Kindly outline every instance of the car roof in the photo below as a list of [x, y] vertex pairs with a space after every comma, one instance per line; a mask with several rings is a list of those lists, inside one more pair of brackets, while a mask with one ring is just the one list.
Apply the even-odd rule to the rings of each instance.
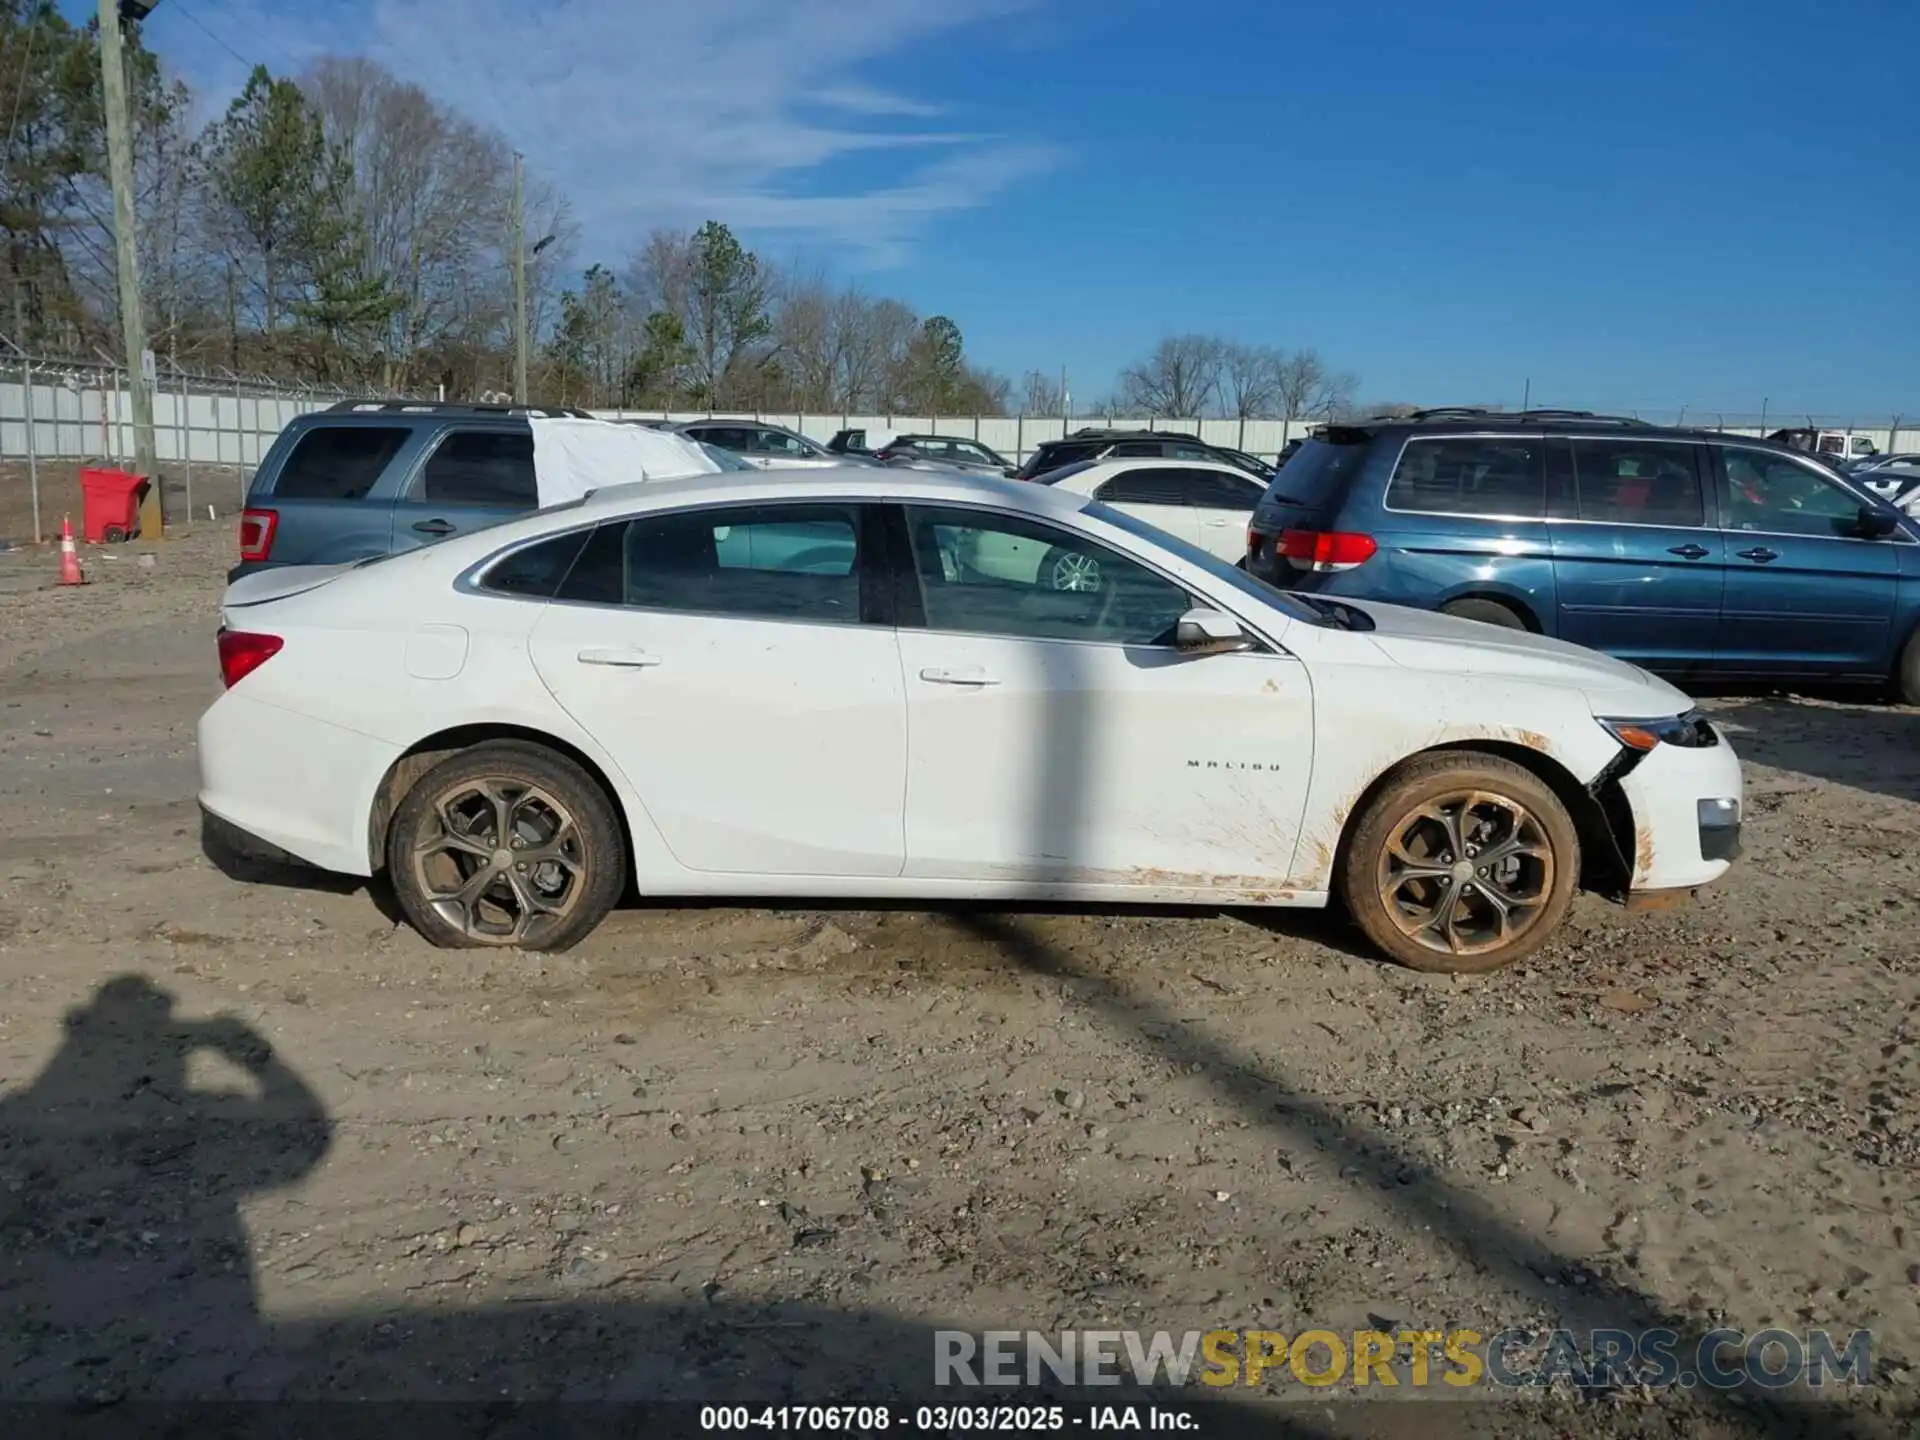
[[1068, 514], [1085, 508], [1087, 497], [1052, 493], [1050, 487], [958, 470], [915, 470], [859, 465], [788, 471], [723, 472], [668, 480], [626, 482], [593, 491], [583, 503], [570, 508], [572, 516], [590, 519], [686, 505], [739, 501], [878, 500], [931, 503], [981, 503], [1009, 506], [1034, 513]]
[[1672, 440], [1751, 446], [1803, 457], [1808, 454], [1763, 437], [1694, 427], [1666, 426], [1624, 417], [1575, 411], [1536, 411], [1514, 412], [1451, 409], [1315, 426], [1308, 439], [1324, 439], [1337, 433], [1345, 437], [1394, 434], [1447, 435], [1527, 434], [1577, 435], [1585, 439], [1612, 434], [1635, 439]]

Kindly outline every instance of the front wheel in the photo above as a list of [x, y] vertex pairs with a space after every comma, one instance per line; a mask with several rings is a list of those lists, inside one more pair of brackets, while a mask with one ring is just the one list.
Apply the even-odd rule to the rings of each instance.
[[1516, 963], [1539, 948], [1559, 925], [1570, 906], [1580, 867], [1578, 832], [1562, 803], [1544, 783], [1522, 767], [1492, 755], [1435, 754], [1408, 763], [1377, 795], [1361, 818], [1337, 881], [1349, 910], [1370, 940], [1397, 962], [1422, 972], [1485, 973]]
[[491, 946], [544, 951], [565, 950], [594, 929], [617, 902], [624, 886], [627, 861], [623, 836], [610, 800], [600, 786], [571, 760], [543, 747], [523, 742], [486, 742], [442, 761], [413, 785], [389, 826], [386, 860], [395, 894], [408, 919], [431, 943], [445, 948]]
[[1892, 695], [1896, 702], [1907, 705], [1920, 705], [1920, 628], [1908, 637], [1900, 653], [1892, 678]]

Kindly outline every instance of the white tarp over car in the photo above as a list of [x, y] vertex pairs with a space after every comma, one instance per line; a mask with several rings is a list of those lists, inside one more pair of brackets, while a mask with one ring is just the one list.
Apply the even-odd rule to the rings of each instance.
[[588, 418], [551, 418], [531, 417], [537, 497], [541, 508], [582, 497], [595, 490], [628, 483], [718, 473], [720, 468], [696, 442], [679, 435], [642, 426]]

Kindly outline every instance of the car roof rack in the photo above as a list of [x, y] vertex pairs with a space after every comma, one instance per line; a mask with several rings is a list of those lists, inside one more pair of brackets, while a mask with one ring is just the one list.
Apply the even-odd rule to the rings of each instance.
[[1634, 417], [1610, 415], [1584, 410], [1561, 408], [1531, 408], [1519, 411], [1496, 410], [1486, 407], [1448, 406], [1414, 411], [1396, 420], [1392, 417], [1381, 417], [1359, 423], [1418, 423], [1453, 420], [1485, 421], [1496, 424], [1518, 424], [1578, 421], [1587, 424], [1632, 427], [1646, 426], [1650, 423]]
[[1142, 429], [1135, 427], [1123, 428], [1083, 427], [1071, 433], [1066, 439], [1087, 439], [1133, 437], [1154, 437], [1205, 442], [1192, 432]]
[[463, 415], [479, 417], [514, 417], [537, 416], [552, 418], [595, 418], [585, 409], [566, 407], [424, 400], [398, 398], [379, 400], [344, 400], [328, 407], [324, 413], [335, 414], [357, 413], [376, 414], [398, 414], [409, 413]]

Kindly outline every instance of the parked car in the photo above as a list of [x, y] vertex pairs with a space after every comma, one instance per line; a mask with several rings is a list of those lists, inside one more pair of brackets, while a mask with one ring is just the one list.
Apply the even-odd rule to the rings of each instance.
[[240, 562], [229, 578], [266, 566], [342, 563], [426, 544], [520, 515], [538, 503], [530, 415], [590, 418], [585, 411], [400, 400], [346, 402], [290, 420], [272, 444], [251, 480], [239, 527]]
[[1855, 462], [1846, 468], [1850, 477], [1862, 487], [1910, 516], [1920, 516], [1920, 454], [1892, 454], [1872, 457]]
[[971, 439], [918, 434], [902, 434], [895, 436], [872, 454], [882, 462], [925, 461], [972, 473], [1011, 476], [1017, 473], [1017, 467], [989, 447]]
[[1304, 446], [1275, 479], [1253, 516], [1246, 566], [1261, 580], [1320, 595], [1392, 601], [1573, 641], [1674, 676], [1737, 680], [1891, 681], [1901, 695], [1920, 702], [1920, 527], [1818, 459], [1766, 441], [1561, 411], [1503, 415], [1431, 410], [1402, 419], [1330, 428]]
[[874, 464], [869, 458], [837, 455], [809, 438], [785, 427], [763, 422], [713, 419], [685, 422], [673, 427], [677, 433], [737, 455], [757, 468], [825, 468], [855, 463]]
[[[1682, 693], [1633, 666], [1543, 638], [1382, 604], [1289, 596], [1125, 513], [1066, 489], [950, 473], [849, 468], [620, 485], [503, 526], [357, 567], [293, 569], [241, 578], [225, 595], [218, 647], [226, 691], [199, 720], [200, 797], [214, 840], [358, 876], [385, 871], [408, 918], [434, 944], [564, 949], [593, 929], [630, 884], [644, 894], [1321, 906], [1337, 892], [1376, 946], [1417, 969], [1485, 971], [1529, 955], [1558, 927], [1579, 884], [1642, 905], [1715, 881], [1738, 853], [1743, 780], [1733, 749]], [[1099, 576], [1092, 586], [980, 573], [967, 557], [1017, 545], [1082, 554]]]
[[1249, 521], [1264, 492], [1262, 484], [1238, 467], [1210, 461], [1112, 460], [1082, 463], [1044, 474], [1035, 482], [1093, 498], [1155, 526], [1230, 563], [1243, 563]]
[[1224, 451], [1185, 432], [1099, 429], [1090, 427], [1075, 431], [1071, 436], [1041, 443], [1019, 468], [1018, 477], [1030, 480], [1065, 466], [1094, 460], [1160, 458], [1178, 460], [1198, 460], [1232, 464], [1265, 481], [1273, 471], [1256, 460], [1249, 464], [1234, 458], [1239, 452]]
[[1772, 432], [1766, 439], [1790, 448], [1821, 456], [1830, 463], [1843, 465], [1851, 461], [1873, 457], [1878, 449], [1868, 437], [1847, 431], [1821, 430], [1814, 428], [1790, 428]]

